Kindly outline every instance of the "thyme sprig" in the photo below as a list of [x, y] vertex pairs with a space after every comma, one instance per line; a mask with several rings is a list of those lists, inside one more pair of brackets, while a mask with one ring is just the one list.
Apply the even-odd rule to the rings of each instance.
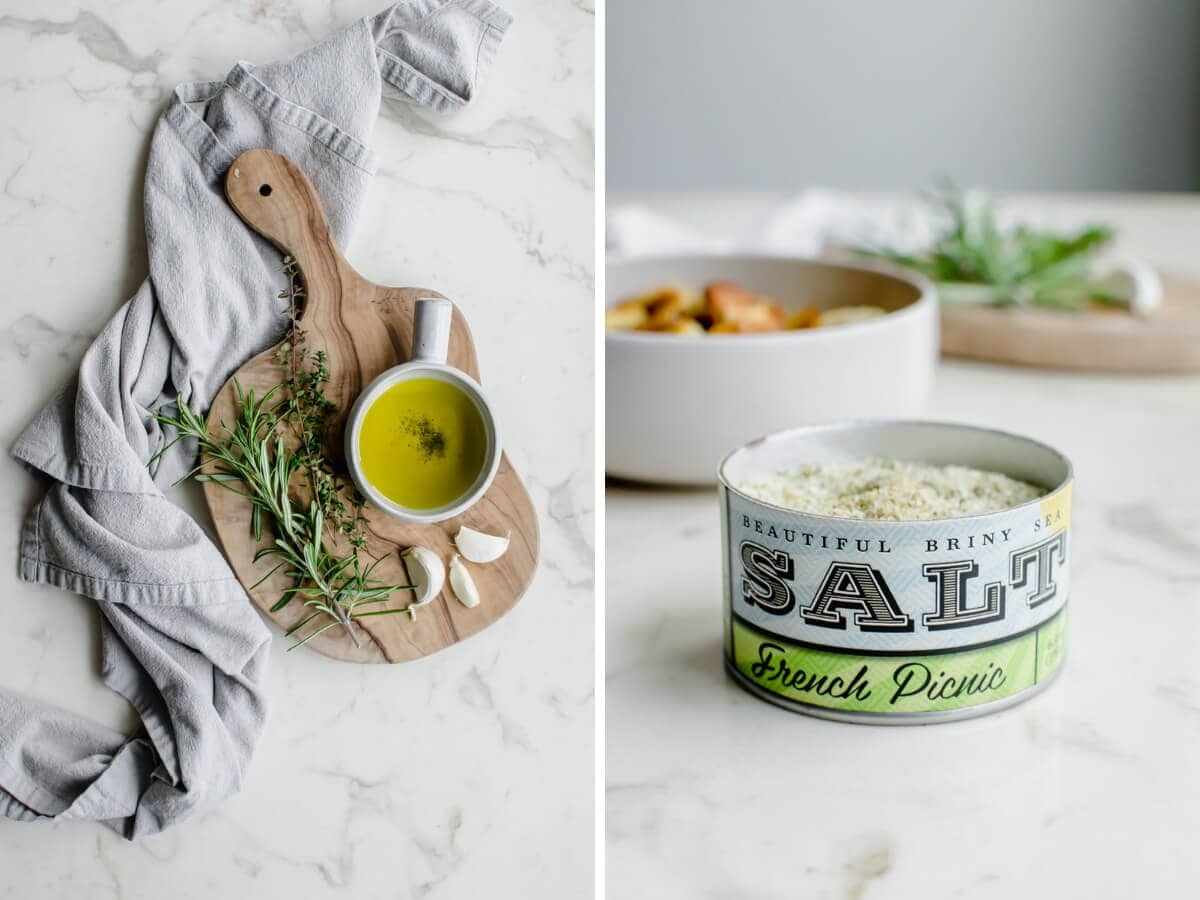
[[282, 266], [289, 284], [278, 296], [288, 302], [283, 312], [289, 319], [289, 337], [277, 348], [275, 356], [286, 375], [280, 413], [296, 441], [296, 451], [313, 497], [319, 505], [331, 530], [344, 536], [355, 550], [366, 550], [363, 510], [364, 501], [354, 488], [334, 471], [324, 452], [331, 418], [337, 407], [324, 396], [324, 389], [330, 378], [325, 350], [309, 351], [306, 335], [298, 320], [304, 296], [304, 287], [294, 258], [285, 255]]
[[[304, 292], [293, 260], [284, 258], [289, 285], [280, 296], [288, 301], [289, 337], [276, 354], [284, 372], [284, 381], [259, 396], [234, 380], [236, 419], [231, 427], [221, 422], [222, 435], [211, 435], [202, 416], [178, 395], [175, 414], [160, 412], [153, 417], [175, 433], [173, 439], [154, 455], [151, 464], [183, 439], [198, 442], [198, 463], [180, 479], [215, 483], [243, 497], [251, 506], [251, 534], [261, 544], [269, 527], [268, 542], [258, 549], [253, 561], [271, 560], [276, 563], [251, 589], [255, 589], [280, 571], [291, 581], [270, 611], [279, 612], [297, 599], [312, 612], [286, 632], [298, 638], [289, 651], [340, 625], [359, 644], [353, 623], [361, 618], [409, 612], [412, 607], [366, 610], [361, 608], [385, 602], [394, 591], [413, 590], [413, 585], [381, 584], [371, 578], [383, 557], [364, 564], [359, 555], [366, 550], [362, 499], [333, 469], [324, 452], [324, 438], [336, 406], [323, 395], [329, 375], [324, 352], [309, 353], [298, 318]], [[340, 540], [349, 545], [349, 552], [339, 552], [334, 544]], [[306, 488], [307, 502], [300, 495]]]

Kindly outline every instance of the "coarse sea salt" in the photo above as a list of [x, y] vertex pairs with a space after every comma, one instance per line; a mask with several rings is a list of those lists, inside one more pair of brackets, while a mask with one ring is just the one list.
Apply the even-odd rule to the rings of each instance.
[[1046, 490], [1001, 474], [957, 465], [936, 465], [877, 458], [852, 461], [805, 463], [759, 480], [746, 481], [738, 486], [743, 493], [767, 503], [817, 515], [857, 519], [914, 521], [982, 515], [1015, 507], [1043, 496]]

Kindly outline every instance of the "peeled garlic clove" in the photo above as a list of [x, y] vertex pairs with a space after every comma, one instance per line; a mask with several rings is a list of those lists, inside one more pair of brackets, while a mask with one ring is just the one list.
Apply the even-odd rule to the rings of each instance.
[[482, 564], [491, 562], [497, 559], [505, 553], [509, 544], [509, 537], [493, 535], [478, 531], [462, 525], [454, 539], [457, 547], [462, 556], [469, 561]]
[[478, 607], [481, 599], [477, 588], [470, 574], [457, 553], [450, 562], [449, 575], [450, 583], [455, 595], [463, 605], [469, 608]]
[[416, 593], [416, 599], [408, 608], [412, 616], [415, 609], [432, 601], [442, 591], [445, 581], [445, 567], [438, 555], [427, 548], [420, 546], [411, 546], [400, 555], [406, 565]]

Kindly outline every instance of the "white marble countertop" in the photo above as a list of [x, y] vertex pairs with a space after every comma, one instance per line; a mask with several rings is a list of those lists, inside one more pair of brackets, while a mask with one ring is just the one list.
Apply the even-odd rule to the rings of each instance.
[[[542, 526], [543, 565], [523, 602], [492, 629], [430, 659], [391, 668], [342, 665], [275, 640], [270, 669], [271, 719], [242, 793], [218, 810], [134, 845], [97, 826], [0, 823], [0, 898], [257, 897], [447, 898], [496, 896], [498, 884], [525, 898], [589, 896], [593, 877], [593, 673], [592, 654], [593, 417], [592, 14], [588, 0], [502, 0], [516, 18], [475, 107], [449, 118], [387, 102], [373, 141], [382, 166], [348, 256], [368, 277], [383, 283], [435, 285], [465, 308], [479, 346], [483, 376], [504, 420], [509, 454], [529, 486]], [[0, 434], [7, 443], [70, 374], [91, 337], [146, 276], [140, 190], [149, 134], [169, 90], [183, 80], [222, 77], [238, 59], [267, 61], [295, 52], [384, 4], [384, 0], [231, 0], [224, 2], [125, 0], [102, 4], [9, 0], [0, 16], [0, 250], [6, 293], [0, 323]], [[0, 541], [15, 562], [1, 568], [0, 685], [122, 728], [134, 727], [130, 709], [98, 682], [98, 624], [89, 600], [18, 581], [15, 563], [19, 524], [35, 493], [34, 479], [5, 455], [0, 461]], [[466, 240], [481, 250], [469, 261], [451, 251]]]
[[[1200, 881], [1200, 707], [1200, 592], [1200, 377], [1121, 377], [1044, 372], [958, 362], [942, 363], [928, 416], [997, 426], [1039, 437], [1066, 452], [1075, 463], [1074, 554], [1068, 662], [1060, 681], [1026, 703], [990, 717], [929, 727], [886, 728], [833, 723], [790, 713], [756, 699], [729, 680], [722, 666], [719, 524], [715, 492], [643, 490], [609, 485], [606, 516], [607, 879], [610, 897], [701, 898], [863, 898], [1191, 897]], [[1089, 213], [1119, 225], [1122, 246], [1167, 269], [1200, 272], [1200, 199], [1165, 196], [1014, 197], [1013, 202], [1057, 213]], [[636, 199], [714, 233], [755, 220], [778, 198], [742, 195], [610, 197], [610, 203]]]

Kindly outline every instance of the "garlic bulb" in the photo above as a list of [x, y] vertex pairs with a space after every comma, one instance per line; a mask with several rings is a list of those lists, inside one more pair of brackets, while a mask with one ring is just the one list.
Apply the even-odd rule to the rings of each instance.
[[449, 575], [450, 583], [455, 595], [464, 606], [471, 608], [477, 607], [481, 600], [478, 590], [469, 572], [457, 553], [450, 562]]
[[409, 616], [415, 619], [415, 609], [430, 602], [442, 591], [445, 581], [445, 567], [438, 555], [427, 548], [420, 546], [411, 546], [400, 555], [407, 568], [415, 589], [416, 599], [408, 608]]
[[493, 535], [478, 531], [462, 525], [454, 539], [457, 547], [462, 556], [469, 561], [482, 564], [491, 562], [497, 559], [505, 553], [509, 544], [509, 537]]

